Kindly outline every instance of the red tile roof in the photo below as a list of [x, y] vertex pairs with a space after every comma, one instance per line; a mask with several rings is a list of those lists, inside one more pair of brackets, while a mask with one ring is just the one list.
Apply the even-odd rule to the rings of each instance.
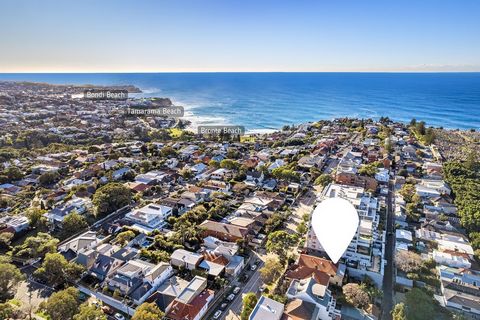
[[167, 319], [178, 320], [192, 320], [197, 317], [197, 316], [202, 309], [209, 301], [210, 297], [213, 297], [214, 291], [207, 289], [203, 291], [188, 304], [183, 303], [177, 300], [175, 300], [170, 304], [168, 313], [166, 315]]
[[286, 274], [286, 278], [291, 279], [295, 279], [299, 280], [308, 278], [312, 277], [319, 283], [324, 285], [328, 285], [330, 278], [335, 276], [337, 272], [337, 266], [332, 262], [323, 258], [316, 257], [304, 254], [301, 254], [298, 263], [290, 270]]

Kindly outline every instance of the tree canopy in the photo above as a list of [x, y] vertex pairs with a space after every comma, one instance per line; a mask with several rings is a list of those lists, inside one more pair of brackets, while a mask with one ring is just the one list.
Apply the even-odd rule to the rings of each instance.
[[158, 307], [155, 303], [142, 303], [136, 310], [131, 320], [156, 320], [161, 319], [165, 315], [164, 314]]
[[48, 253], [53, 253], [57, 251], [57, 245], [59, 240], [46, 233], [39, 232], [36, 236], [29, 237], [25, 240], [23, 244], [14, 247], [12, 250], [13, 255], [17, 257], [26, 259], [33, 258], [39, 258], [43, 257]]
[[346, 300], [351, 304], [356, 307], [364, 309], [367, 308], [370, 302], [370, 298], [367, 292], [359, 284], [353, 283], [348, 283], [342, 287], [342, 290]]
[[84, 216], [80, 215], [76, 211], [72, 211], [71, 213], [65, 216], [62, 222], [62, 229], [65, 235], [69, 236], [74, 234], [88, 227], [88, 224]]
[[269, 234], [266, 246], [267, 251], [275, 253], [279, 256], [281, 260], [284, 260], [291, 248], [297, 244], [298, 240], [298, 235], [294, 234], [290, 234], [285, 231], [281, 230], [280, 231], [276, 231]]
[[73, 320], [107, 320], [107, 317], [102, 311], [99, 307], [86, 303], [82, 303], [84, 304], [80, 305], [79, 312], [73, 316]]
[[47, 253], [41, 267], [35, 271], [34, 275], [44, 280], [48, 283], [53, 286], [62, 285], [68, 282], [72, 282], [78, 279], [84, 270], [83, 266], [75, 263], [69, 262], [59, 253]]
[[434, 319], [435, 309], [435, 304], [433, 298], [426, 293], [422, 290], [418, 288], [414, 288], [407, 293], [406, 294], [406, 315], [408, 320], [413, 320]]
[[24, 278], [23, 274], [20, 271], [15, 265], [9, 263], [5, 263], [1, 262], [0, 265], [0, 302], [5, 300], [14, 294], [14, 291], [18, 285]]
[[405, 304], [403, 303], [399, 303], [394, 306], [394, 308], [391, 313], [392, 315], [392, 319], [395, 320], [407, 320], [405, 308]]
[[72, 319], [78, 312], [80, 304], [79, 293], [77, 289], [73, 287], [68, 288], [54, 293], [45, 301], [40, 304], [40, 308], [49, 316], [51, 320], [59, 320]]
[[321, 185], [325, 187], [333, 181], [333, 178], [328, 174], [323, 174], [316, 178], [316, 180], [314, 182], [315, 185]]
[[117, 210], [131, 203], [132, 197], [131, 192], [128, 188], [123, 185], [119, 183], [110, 183], [99, 188], [94, 195], [93, 199], [93, 203], [96, 207], [98, 215], [103, 215], [108, 214]]
[[243, 296], [242, 303], [243, 303], [242, 307], [241, 316], [241, 320], [248, 320], [250, 315], [254, 308], [258, 300], [254, 292], [249, 292]]
[[413, 252], [409, 251], [401, 250], [396, 252], [395, 257], [395, 263], [398, 268], [403, 271], [407, 273], [417, 271], [422, 267], [422, 261], [421, 257], [417, 254]]
[[283, 273], [284, 269], [284, 267], [280, 261], [276, 258], [267, 258], [265, 262], [265, 264], [259, 271], [262, 279], [264, 283], [269, 284], [273, 282], [276, 279]]

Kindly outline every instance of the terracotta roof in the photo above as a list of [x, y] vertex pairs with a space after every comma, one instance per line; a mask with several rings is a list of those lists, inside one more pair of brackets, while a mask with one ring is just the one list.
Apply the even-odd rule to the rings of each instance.
[[295, 279], [299, 280], [306, 279], [312, 277], [314, 278], [316, 282], [325, 286], [327, 286], [329, 282], [330, 278], [330, 275], [322, 271], [315, 269], [303, 266], [298, 266], [296, 269], [288, 271], [286, 274], [286, 278], [291, 279]]
[[316, 306], [314, 303], [309, 302], [298, 299], [294, 299], [288, 303], [285, 307], [284, 315], [281, 320], [309, 320], [313, 318], [315, 312]]
[[195, 319], [203, 307], [207, 304], [210, 297], [214, 295], [214, 291], [207, 289], [203, 291], [188, 304], [183, 303], [178, 300], [175, 300], [170, 304], [168, 313], [166, 315], [167, 318], [174, 320], [191, 320]]
[[195, 193], [201, 192], [202, 190], [203, 189], [197, 186], [193, 186], [193, 185], [189, 187], [188, 190], [189, 191]]
[[228, 259], [221, 255], [216, 254], [212, 252], [207, 251], [203, 253], [204, 259], [211, 262], [225, 266], [228, 265], [229, 261]]
[[209, 220], [205, 220], [204, 222], [200, 224], [200, 227], [205, 229], [208, 230], [216, 232], [225, 234], [236, 237], [243, 238], [248, 234], [248, 228], [242, 227], [237, 226], [230, 224], [221, 223]]
[[333, 277], [337, 274], [337, 267], [332, 261], [322, 258], [308, 255], [304, 254], [301, 254], [299, 258], [298, 264], [299, 266], [303, 266], [322, 271], [328, 274]]

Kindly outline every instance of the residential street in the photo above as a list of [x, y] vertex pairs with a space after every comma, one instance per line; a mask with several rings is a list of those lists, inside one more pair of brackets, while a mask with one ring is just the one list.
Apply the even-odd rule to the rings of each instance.
[[393, 307], [393, 285], [394, 283], [393, 256], [395, 248], [395, 231], [394, 224], [393, 195], [393, 183], [391, 180], [389, 183], [389, 191], [387, 199], [387, 208], [386, 227], [387, 233], [385, 255], [385, 259], [387, 260], [387, 264], [385, 270], [383, 285], [383, 302], [382, 304], [383, 308], [382, 319], [387, 320], [393, 319], [392, 318], [390, 313]]
[[248, 281], [243, 287], [240, 285], [242, 289], [240, 293], [236, 295], [235, 299], [233, 301], [226, 312], [223, 319], [230, 320], [240, 320], [240, 315], [242, 308], [242, 298], [245, 293], [251, 292], [258, 293], [260, 288], [262, 284], [262, 281], [260, 277], [260, 272], [258, 271], [263, 265], [263, 261], [261, 263]]

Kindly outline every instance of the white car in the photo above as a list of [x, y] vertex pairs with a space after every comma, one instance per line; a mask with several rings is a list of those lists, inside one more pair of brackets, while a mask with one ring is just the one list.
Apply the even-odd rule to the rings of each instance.
[[118, 320], [125, 320], [125, 318], [122, 314], [118, 313], [117, 312], [114, 316], [115, 319]]
[[236, 296], [232, 293], [233, 294], [230, 294], [227, 298], [228, 301], [233, 301], [235, 297]]
[[214, 315], [213, 318], [214, 319], [219, 319], [221, 315], [222, 312], [219, 310], [217, 310]]
[[238, 294], [238, 292], [242, 289], [239, 287], [235, 287], [233, 291], [234, 294]]
[[253, 264], [250, 269], [253, 271], [255, 271], [257, 269], [257, 265], [255, 264]]

